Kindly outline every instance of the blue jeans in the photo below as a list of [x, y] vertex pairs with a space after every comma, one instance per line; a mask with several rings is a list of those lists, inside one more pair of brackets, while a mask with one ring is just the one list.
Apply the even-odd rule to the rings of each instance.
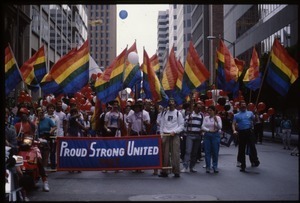
[[204, 136], [204, 148], [205, 156], [206, 168], [209, 169], [211, 168], [211, 157], [212, 159], [212, 166], [215, 170], [218, 169], [218, 160], [220, 141], [220, 134], [217, 132], [213, 133], [209, 132], [206, 132]]
[[201, 136], [199, 135], [187, 135], [186, 138], [186, 147], [184, 159], [183, 166], [186, 168], [190, 167], [191, 170], [196, 164], [197, 160], [197, 155], [199, 147], [201, 144]]

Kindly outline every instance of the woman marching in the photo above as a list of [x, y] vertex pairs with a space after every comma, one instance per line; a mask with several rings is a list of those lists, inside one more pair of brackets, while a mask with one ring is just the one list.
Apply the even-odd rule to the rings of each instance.
[[218, 173], [218, 158], [219, 154], [220, 138], [220, 131], [222, 128], [222, 121], [220, 117], [216, 115], [216, 111], [215, 106], [209, 106], [207, 111], [209, 115], [204, 117], [203, 123], [202, 125], [202, 129], [205, 133], [204, 134], [204, 147], [205, 155], [206, 169], [206, 173], [210, 173], [211, 167], [211, 157], [212, 159], [212, 167], [214, 171], [214, 173]]

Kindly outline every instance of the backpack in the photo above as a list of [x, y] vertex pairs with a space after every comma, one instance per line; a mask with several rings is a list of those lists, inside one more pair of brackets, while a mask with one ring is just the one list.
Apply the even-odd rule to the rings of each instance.
[[[168, 110], [166, 110], [162, 113], [162, 117], [164, 117]], [[179, 115], [179, 111], [177, 110], [176, 109], [177, 113], [177, 119]]]

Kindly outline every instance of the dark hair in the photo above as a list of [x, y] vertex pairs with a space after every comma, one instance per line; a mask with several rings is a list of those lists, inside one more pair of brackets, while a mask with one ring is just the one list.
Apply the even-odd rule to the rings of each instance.
[[172, 98], [169, 98], [168, 105], [170, 105], [170, 101], [174, 101], [175, 105], [177, 104], [174, 98], [170, 97]]
[[187, 102], [183, 104], [182, 108], [185, 109], [189, 108], [190, 107], [190, 103], [188, 102]]
[[71, 108], [70, 113], [71, 114], [79, 112], [78, 111], [78, 109], [76, 108]]
[[216, 109], [215, 106], [212, 105], [207, 108], [210, 109], [214, 111], [215, 113]]
[[55, 110], [55, 105], [51, 103], [47, 105], [47, 109], [50, 109], [48, 108], [53, 107]]
[[137, 107], [142, 109], [143, 107], [144, 106], [140, 103], [138, 102], [130, 107], [132, 108], [130, 109], [135, 109]]

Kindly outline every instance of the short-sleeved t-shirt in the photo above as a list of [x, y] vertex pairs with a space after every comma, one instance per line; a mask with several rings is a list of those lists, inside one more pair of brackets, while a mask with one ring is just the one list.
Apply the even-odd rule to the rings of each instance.
[[47, 117], [46, 117], [42, 120], [40, 120], [38, 127], [38, 131], [40, 136], [41, 135], [45, 133], [50, 133], [48, 132], [52, 129], [51, 128], [56, 126], [53, 120]]
[[238, 130], [243, 130], [252, 128], [253, 124], [254, 115], [252, 111], [247, 111], [243, 112], [242, 111], [238, 112], [238, 113], [234, 115], [233, 121], [237, 121], [236, 122], [238, 125]]

